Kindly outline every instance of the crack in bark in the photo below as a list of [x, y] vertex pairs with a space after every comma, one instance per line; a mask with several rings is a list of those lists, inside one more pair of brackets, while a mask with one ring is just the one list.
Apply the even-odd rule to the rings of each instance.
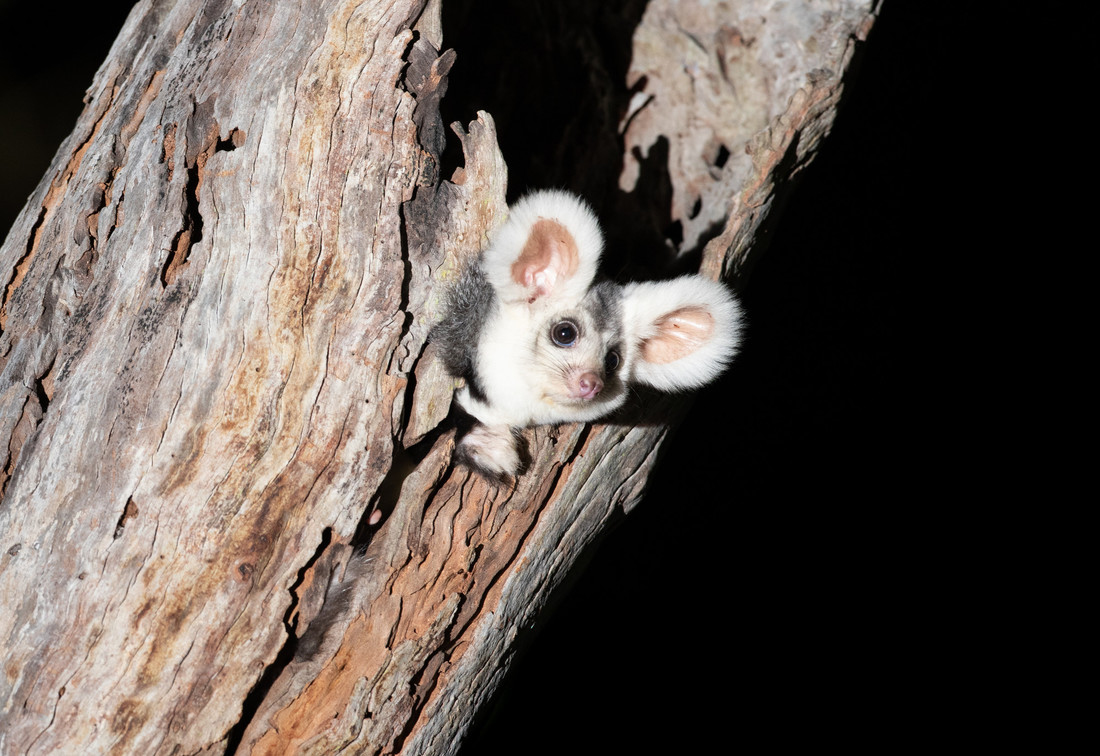
[[27, 394], [19, 416], [9, 437], [6, 452], [6, 457], [0, 470], [0, 501], [2, 501], [8, 485], [15, 473], [21, 453], [26, 444], [31, 441], [44, 419], [49, 406], [53, 391], [53, 360], [44, 375], [35, 379]]
[[127, 500], [124, 506], [123, 511], [117, 523], [113, 536], [113, 540], [117, 540], [123, 533], [125, 529], [127, 521], [134, 518], [138, 515], [138, 508], [131, 495]]
[[167, 166], [167, 175], [165, 183], [170, 184], [174, 176], [175, 166], [175, 161], [174, 154], [176, 146], [176, 137], [178, 129], [178, 124], [173, 122], [165, 125], [163, 130], [162, 147], [160, 162]]
[[[217, 121], [212, 121], [210, 128], [213, 138], [192, 158], [184, 158], [187, 177], [184, 192], [184, 208], [182, 226], [173, 239], [169, 253], [161, 270], [160, 278], [163, 288], [169, 288], [188, 264], [192, 247], [203, 239], [204, 222], [200, 209], [200, 195], [205, 176], [205, 167], [210, 158], [218, 152], [232, 151], [244, 143], [245, 134], [240, 128], [233, 128], [225, 139], [220, 138]], [[175, 144], [175, 129], [171, 136], [165, 135], [165, 155], [169, 146]], [[204, 101], [201, 114], [196, 110], [196, 118], [203, 118], [209, 106]], [[174, 162], [168, 159], [170, 177], [174, 169]]]
[[[409, 678], [407, 682], [409, 689], [407, 695], [411, 702], [410, 711], [400, 732], [396, 734], [392, 742], [394, 753], [400, 753], [406, 740], [420, 726], [420, 717], [432, 694], [440, 682], [438, 673], [440, 668], [447, 659], [445, 649], [449, 647], [449, 640], [456, 625], [457, 619], [467, 598], [465, 594], [458, 592], [442, 606], [448, 613], [441, 613], [436, 623], [431, 626], [423, 639], [421, 650], [426, 651], [425, 646], [437, 649], [424, 656], [422, 665]], [[421, 682], [426, 678], [428, 682], [427, 686], [421, 691]]]
[[187, 264], [192, 246], [202, 239], [203, 221], [199, 208], [199, 189], [201, 182], [201, 174], [205, 159], [201, 154], [194, 164], [187, 164], [187, 180], [184, 195], [185, 208], [182, 227], [173, 238], [171, 249], [161, 271], [161, 284], [166, 289], [173, 284], [181, 271]]
[[[99, 257], [99, 220], [101, 213], [111, 205], [113, 187], [115, 179], [122, 167], [117, 165], [109, 170], [106, 179], [99, 183], [93, 197], [94, 205], [92, 209], [85, 217], [89, 246], [77, 263], [84, 276], [90, 277], [92, 269]], [[116, 206], [115, 218], [107, 232], [107, 240], [118, 224], [120, 213], [120, 208]]]
[[[313, 569], [332, 544], [332, 532], [330, 528], [324, 528], [321, 540], [310, 559], [298, 571], [296, 580], [288, 590], [292, 599], [282, 619], [286, 635], [286, 639], [273, 660], [264, 669], [255, 684], [243, 700], [240, 717], [225, 736], [225, 755], [235, 754], [240, 746], [245, 732], [255, 717], [274, 683], [295, 658], [300, 639], [297, 633], [297, 618], [294, 613], [299, 609], [302, 599], [298, 594], [308, 572]], [[317, 628], [322, 637], [318, 641], [318, 646], [327, 628]], [[312, 624], [305, 633], [313, 630]]]

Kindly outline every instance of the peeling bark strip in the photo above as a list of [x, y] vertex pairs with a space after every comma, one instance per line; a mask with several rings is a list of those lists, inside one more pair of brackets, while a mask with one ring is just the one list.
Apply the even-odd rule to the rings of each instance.
[[[451, 465], [454, 429], [447, 420], [452, 387], [425, 342], [444, 287], [503, 217], [507, 173], [490, 113], [453, 128], [461, 143], [462, 167], [443, 177], [445, 130], [438, 108], [463, 51], [445, 50], [440, 0], [321, 0], [308, 4], [144, 0], [136, 5], [88, 93], [87, 108], [0, 249], [0, 632], [5, 654], [0, 686], [0, 742], [13, 753], [288, 753], [452, 754], [505, 673], [516, 644], [578, 557], [615, 515], [636, 505], [679, 400], [663, 398], [606, 425], [539, 428], [525, 433], [534, 464], [514, 485], [497, 486]], [[671, 146], [667, 176], [684, 236], [705, 245], [704, 270], [738, 272], [777, 194], [828, 130], [854, 42], [866, 35], [875, 13], [871, 0], [773, 4], [652, 0], [635, 34], [630, 81], [636, 104], [619, 125], [625, 145], [623, 182], [652, 191], [631, 165], [662, 139]]]

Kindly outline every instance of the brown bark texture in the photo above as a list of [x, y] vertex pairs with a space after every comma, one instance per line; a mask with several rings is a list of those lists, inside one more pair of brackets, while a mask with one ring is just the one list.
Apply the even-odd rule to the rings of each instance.
[[[137, 3], [87, 93], [85, 110], [0, 248], [0, 643], [0, 753], [257, 753], [452, 754], [507, 670], [518, 640], [582, 552], [614, 518], [635, 505], [683, 398], [662, 398], [611, 422], [526, 430], [532, 465], [514, 481], [495, 484], [452, 464], [451, 382], [426, 340], [447, 285], [504, 215], [507, 169], [490, 112], [456, 125], [462, 165], [443, 170], [446, 133], [439, 106], [463, 51], [448, 50], [440, 0], [319, 0], [303, 3], [232, 0], [143, 0]], [[584, 142], [615, 168], [604, 209], [663, 195], [662, 220], [680, 224], [679, 249], [701, 251], [701, 271], [737, 283], [773, 204], [830, 128], [850, 58], [878, 12], [874, 0], [798, 2], [654, 0], [638, 7], [625, 79], [607, 99], [612, 131]], [[663, 162], [661, 191], [647, 182], [658, 144]]]

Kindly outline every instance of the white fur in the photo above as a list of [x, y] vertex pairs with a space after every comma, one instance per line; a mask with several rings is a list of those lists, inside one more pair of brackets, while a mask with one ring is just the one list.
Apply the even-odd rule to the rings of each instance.
[[[480, 424], [462, 439], [460, 452], [477, 467], [493, 475], [516, 474], [521, 463], [510, 429], [542, 424], [591, 421], [606, 415], [625, 402], [629, 384], [636, 381], [664, 390], [692, 389], [713, 379], [726, 367], [736, 350], [740, 325], [740, 308], [724, 286], [696, 275], [669, 281], [630, 284], [621, 288], [622, 322], [600, 323], [597, 312], [584, 301], [595, 276], [603, 246], [602, 235], [594, 214], [580, 199], [560, 191], [540, 191], [517, 202], [483, 254], [481, 266], [498, 299], [481, 328], [475, 370], [487, 401], [475, 399], [467, 387], [458, 392], [458, 401]], [[571, 236], [578, 252], [575, 270], [555, 259], [526, 278], [512, 270], [539, 219], [555, 220]], [[605, 383], [598, 396], [581, 399], [570, 393], [568, 375], [596, 371]], [[550, 327], [562, 317], [576, 323], [583, 336], [574, 347], [563, 348], [551, 344]], [[615, 372], [603, 371], [605, 357], [612, 348], [619, 352], [621, 363]]]
[[534, 340], [543, 336], [545, 316], [543, 308], [520, 305], [502, 305], [490, 319], [483, 333], [477, 368], [488, 402], [477, 401], [465, 387], [459, 392], [459, 403], [472, 415], [483, 423], [516, 427], [595, 420], [616, 408], [625, 400], [625, 392], [600, 396], [594, 401], [576, 404], [565, 403], [564, 390], [552, 376], [537, 367]]
[[581, 199], [563, 191], [543, 190], [525, 196], [510, 208], [507, 220], [492, 236], [490, 245], [484, 252], [482, 265], [488, 279], [504, 301], [509, 302], [527, 298], [530, 292], [512, 279], [510, 269], [526, 242], [532, 226], [541, 218], [556, 220], [568, 229], [572, 235], [578, 249], [580, 266], [572, 277], [559, 279], [555, 286], [554, 295], [564, 301], [582, 298], [595, 277], [603, 247], [602, 233], [595, 215]]
[[[517, 427], [596, 419], [622, 402], [608, 408], [606, 401], [567, 406], [558, 401], [561, 391], [542, 372], [532, 367], [536, 357], [536, 340], [542, 337], [547, 319], [552, 313], [578, 307], [594, 279], [603, 246], [602, 234], [594, 214], [581, 199], [563, 191], [545, 190], [525, 196], [510, 209], [506, 222], [493, 236], [490, 246], [484, 253], [482, 264], [487, 277], [500, 297], [497, 307], [483, 328], [477, 367], [490, 402], [476, 401], [465, 388], [459, 396], [461, 405], [482, 423]], [[578, 251], [578, 265], [573, 275], [567, 276], [564, 271], [553, 271], [551, 293], [533, 298], [534, 293], [512, 279], [511, 268], [527, 241], [530, 230], [539, 219], [555, 220], [566, 228], [572, 237]]]
[[[673, 391], [700, 387], [717, 377], [734, 357], [739, 341], [741, 315], [739, 306], [724, 286], [701, 276], [686, 276], [668, 281], [635, 283], [624, 286], [623, 315], [630, 343], [638, 349], [630, 368], [632, 378], [664, 391]], [[700, 307], [714, 318], [713, 334], [699, 348], [676, 361], [662, 364], [647, 362], [642, 356], [641, 345], [656, 334], [658, 322], [667, 315], [686, 307]]]
[[510, 427], [506, 425], [479, 425], [472, 429], [460, 442], [460, 449], [473, 465], [496, 475], [507, 474], [514, 475], [521, 465], [515, 438]]

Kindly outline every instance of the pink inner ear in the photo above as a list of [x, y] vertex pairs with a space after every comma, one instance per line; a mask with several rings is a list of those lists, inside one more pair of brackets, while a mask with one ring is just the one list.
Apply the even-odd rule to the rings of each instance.
[[532, 226], [527, 240], [519, 256], [511, 267], [511, 276], [514, 281], [532, 292], [532, 299], [550, 294], [559, 278], [568, 278], [576, 272], [579, 264], [579, 257], [575, 240], [565, 226], [555, 220], [540, 218]]
[[714, 318], [709, 311], [701, 307], [684, 307], [668, 314], [656, 321], [657, 334], [643, 342], [641, 349], [642, 359], [652, 364], [666, 364], [683, 358], [694, 352], [710, 339], [714, 329]]

